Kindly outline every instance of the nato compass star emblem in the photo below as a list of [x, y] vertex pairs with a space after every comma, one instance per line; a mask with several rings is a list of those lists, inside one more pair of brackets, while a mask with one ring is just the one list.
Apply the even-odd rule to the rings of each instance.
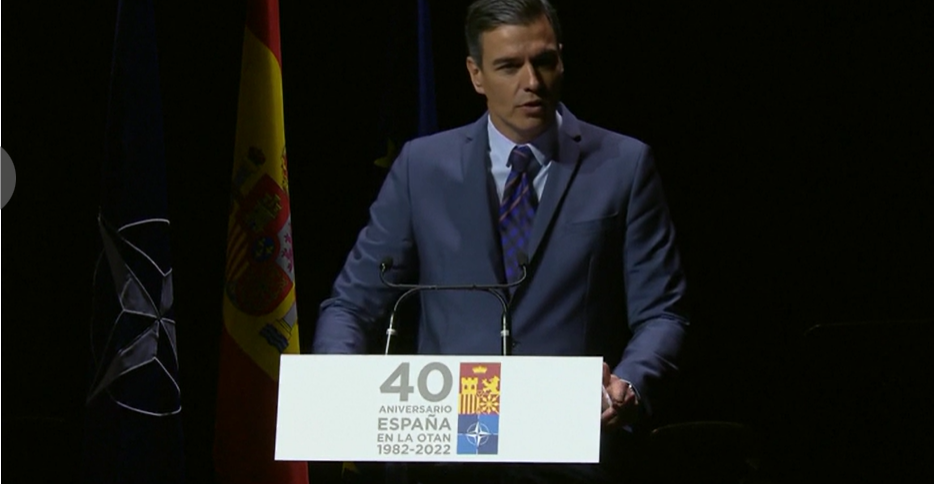
[[162, 219], [144, 220], [115, 229], [100, 216], [99, 227], [103, 242], [103, 252], [95, 271], [95, 318], [91, 329], [95, 374], [87, 400], [88, 405], [104, 394], [118, 405], [130, 411], [153, 416], [175, 415], [181, 411], [175, 322], [174, 318], [172, 272], [169, 261], [168, 238], [169, 221]]
[[458, 426], [458, 440], [457, 451], [458, 455], [499, 455], [499, 415], [460, 415]]
[[479, 422], [477, 422], [469, 427], [465, 435], [471, 444], [476, 447], [480, 447], [486, 444], [493, 434], [487, 426]]

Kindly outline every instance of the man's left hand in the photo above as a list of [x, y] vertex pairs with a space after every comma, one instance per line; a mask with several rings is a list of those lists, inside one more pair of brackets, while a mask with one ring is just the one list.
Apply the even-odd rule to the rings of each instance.
[[611, 373], [609, 366], [604, 362], [603, 369], [603, 384], [610, 401], [604, 401], [601, 422], [605, 428], [617, 429], [634, 423], [638, 415], [638, 402], [636, 392], [630, 385]]

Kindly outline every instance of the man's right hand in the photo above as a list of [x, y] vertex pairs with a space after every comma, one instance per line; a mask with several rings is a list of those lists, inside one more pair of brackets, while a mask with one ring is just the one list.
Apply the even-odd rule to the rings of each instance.
[[604, 362], [603, 369], [603, 400], [601, 422], [605, 428], [617, 429], [634, 423], [638, 415], [638, 402], [636, 393], [629, 383], [625, 382], [612, 373], [609, 366]]

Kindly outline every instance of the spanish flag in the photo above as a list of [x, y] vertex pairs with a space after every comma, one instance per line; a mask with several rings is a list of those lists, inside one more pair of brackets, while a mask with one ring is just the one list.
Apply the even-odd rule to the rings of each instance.
[[214, 451], [214, 459], [217, 481], [221, 484], [308, 484], [307, 464], [302, 462], [275, 462], [276, 417], [280, 355], [300, 353], [295, 296], [295, 279], [284, 125], [278, 0], [248, 0], [243, 52], [229, 219], [220, 360]]

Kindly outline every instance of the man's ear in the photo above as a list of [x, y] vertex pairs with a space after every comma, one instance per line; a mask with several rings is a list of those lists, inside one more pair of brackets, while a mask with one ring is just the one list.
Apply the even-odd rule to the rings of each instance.
[[468, 56], [466, 60], [466, 66], [471, 79], [471, 82], [474, 88], [477, 93], [485, 95], [485, 91], [483, 85], [483, 77], [481, 68], [477, 65], [472, 56]]
[[557, 48], [558, 52], [560, 69], [560, 73], [563, 74], [564, 70], [563, 59], [563, 44], [558, 44]]

